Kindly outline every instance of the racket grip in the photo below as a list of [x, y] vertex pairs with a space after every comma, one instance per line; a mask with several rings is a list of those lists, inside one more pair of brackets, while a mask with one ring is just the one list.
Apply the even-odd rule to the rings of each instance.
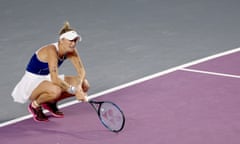
[[87, 95], [85, 95], [82, 97], [76, 96], [76, 99], [83, 102], [88, 102], [89, 100]]

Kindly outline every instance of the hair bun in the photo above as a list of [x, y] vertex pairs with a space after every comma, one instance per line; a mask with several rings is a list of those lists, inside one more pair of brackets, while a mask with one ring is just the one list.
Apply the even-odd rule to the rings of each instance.
[[60, 35], [69, 31], [71, 31], [75, 29], [71, 28], [70, 23], [67, 21], [66, 21], [63, 26], [60, 30], [59, 35]]
[[70, 24], [67, 20], [64, 25], [65, 28], [70, 28]]

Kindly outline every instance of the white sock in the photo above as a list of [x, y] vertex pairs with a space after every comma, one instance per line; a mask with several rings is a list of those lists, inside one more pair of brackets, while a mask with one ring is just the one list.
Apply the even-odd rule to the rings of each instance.
[[32, 105], [33, 108], [38, 108], [40, 105], [36, 102], [38, 101], [34, 100], [31, 105]]

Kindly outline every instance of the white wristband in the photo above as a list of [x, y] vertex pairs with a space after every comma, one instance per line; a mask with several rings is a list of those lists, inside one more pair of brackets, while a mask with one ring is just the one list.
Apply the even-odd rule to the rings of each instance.
[[69, 92], [67, 93], [74, 94], [76, 93], [76, 88], [74, 86], [70, 86], [67, 91]]

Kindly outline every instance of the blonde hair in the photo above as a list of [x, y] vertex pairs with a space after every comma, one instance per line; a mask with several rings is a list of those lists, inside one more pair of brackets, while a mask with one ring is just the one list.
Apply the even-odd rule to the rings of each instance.
[[59, 35], [61, 35], [69, 31], [73, 31], [71, 30], [75, 31], [72, 27], [71, 29], [70, 23], [67, 21], [66, 21], [61, 29], [60, 28]]

